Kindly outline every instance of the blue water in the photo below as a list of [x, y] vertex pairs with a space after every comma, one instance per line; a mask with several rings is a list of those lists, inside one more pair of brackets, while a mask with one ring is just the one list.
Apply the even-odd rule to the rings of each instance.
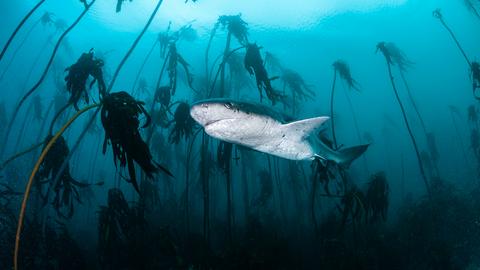
[[[480, 4], [479, 0], [453, 1], [366, 0], [318, 1], [277, 1], [163, 0], [149, 27], [145, 27], [158, 2], [145, 0], [123, 1], [120, 13], [115, 11], [117, 1], [94, 1], [75, 26], [69, 30], [85, 9], [81, 1], [44, 1], [5, 45], [23, 18], [39, 2], [38, 1], [1, 2], [0, 48], [5, 52], [0, 61], [0, 269], [11, 269], [18, 218], [27, 183], [37, 161], [40, 169], [32, 179], [20, 243], [18, 262], [21, 269], [423, 269], [480, 269], [480, 201], [478, 197], [480, 164], [479, 106], [471, 85], [480, 84], [471, 71], [480, 55]], [[314, 141], [324, 137], [324, 142], [339, 151], [352, 146], [369, 143], [368, 150], [348, 167], [338, 166], [334, 161], [288, 160], [237, 145], [230, 145], [210, 136], [189, 116], [189, 105], [200, 100], [220, 97], [250, 102], [273, 109], [296, 120], [328, 115], [332, 119], [308, 136]], [[260, 45], [261, 66], [268, 73], [259, 81], [270, 83], [277, 96], [274, 103], [262, 87], [262, 100], [257, 85], [258, 74], [249, 74], [244, 65], [248, 44]], [[94, 77], [78, 59], [90, 50], [103, 75], [106, 93], [101, 93], [98, 81], [89, 86]], [[42, 162], [39, 157], [52, 136], [79, 111], [93, 104], [99, 105], [75, 119]], [[390, 49], [397, 48], [408, 64], [403, 71], [394, 58], [390, 63], [376, 46], [386, 41]], [[225, 26], [218, 21], [223, 14], [244, 21], [245, 35], [229, 34], [228, 19]], [[339, 59], [346, 63], [358, 89], [353, 89], [332, 64]], [[85, 76], [74, 82], [73, 91], [84, 89], [72, 104], [68, 75]], [[121, 91], [127, 92], [132, 103], [106, 104]], [[162, 105], [157, 95], [162, 89], [172, 97]], [[126, 157], [114, 152], [115, 137]], [[439, 7], [445, 25], [431, 13]], [[117, 119], [105, 120], [106, 115], [114, 115], [127, 106]], [[64, 105], [66, 109], [52, 124], [54, 117]], [[20, 99], [31, 90], [20, 107]]]

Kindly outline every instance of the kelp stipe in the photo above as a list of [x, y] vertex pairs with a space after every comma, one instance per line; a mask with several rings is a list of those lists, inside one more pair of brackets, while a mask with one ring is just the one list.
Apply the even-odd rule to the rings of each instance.
[[14, 269], [18, 270], [18, 255], [20, 243], [20, 235], [22, 231], [23, 222], [25, 214], [27, 204], [31, 188], [36, 175], [39, 169], [41, 164], [48, 153], [55, 143], [62, 135], [69, 126], [81, 115], [89, 110], [101, 106], [97, 104], [95, 104], [86, 107], [78, 112], [70, 119], [67, 122], [52, 138], [45, 147], [35, 165], [30, 175], [23, 198], [19, 216], [17, 231], [15, 240], [14, 261]]
[[96, 0], [92, 0], [85, 8], [82, 12], [72, 24], [62, 34], [58, 40], [48, 62], [39, 79], [31, 89], [23, 96], [18, 104], [15, 108], [12, 116], [9, 122], [6, 133], [4, 136], [2, 149], [0, 152], [0, 157], [4, 155], [5, 150], [11, 130], [15, 121], [16, 117], [22, 106], [26, 100], [33, 92], [37, 90], [42, 83], [46, 77], [51, 66], [62, 41], [72, 29], [74, 29], [76, 26], [87, 13]]
[[30, 17], [40, 6], [44, 4], [45, 0], [40, 0], [24, 17], [21, 21], [17, 26], [13, 33], [10, 36], [0, 53], [0, 61], [2, 60], [6, 52], [16, 35]]
[[396, 53], [391, 54], [389, 48], [393, 48], [387, 44], [389, 43], [384, 42], [379, 42], [377, 45], [377, 52], [380, 51], [385, 58], [389, 77], [396, 99], [397, 103], [401, 110], [403, 118], [405, 124], [414, 148], [416, 154], [417, 160], [422, 178], [424, 182], [428, 195], [431, 196], [431, 192], [429, 183], [427, 177], [425, 173], [424, 168], [420, 154], [420, 151], [407, 118], [405, 109], [403, 104], [400, 99], [399, 94], [397, 90], [392, 71], [392, 65], [397, 65], [401, 69], [406, 61], [402, 56]]

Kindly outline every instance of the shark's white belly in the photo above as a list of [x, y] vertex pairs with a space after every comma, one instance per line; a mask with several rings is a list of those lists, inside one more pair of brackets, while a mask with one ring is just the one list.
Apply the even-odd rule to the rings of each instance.
[[312, 159], [314, 155], [313, 149], [309, 142], [304, 140], [293, 139], [285, 129], [281, 123], [269, 117], [258, 117], [258, 115], [250, 115], [243, 119], [225, 119], [211, 124], [205, 127], [205, 132], [211, 136], [224, 141], [241, 145], [269, 154], [292, 160], [299, 160]]

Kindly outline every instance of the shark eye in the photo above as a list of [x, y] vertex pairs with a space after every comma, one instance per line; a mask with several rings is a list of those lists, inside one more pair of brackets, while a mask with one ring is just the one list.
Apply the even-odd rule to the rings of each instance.
[[224, 106], [228, 109], [232, 109], [233, 108], [233, 104], [229, 102], [227, 104], [226, 102]]

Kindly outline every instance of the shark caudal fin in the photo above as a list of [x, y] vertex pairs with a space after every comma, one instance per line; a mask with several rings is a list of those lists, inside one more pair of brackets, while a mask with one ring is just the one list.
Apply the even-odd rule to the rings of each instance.
[[309, 136], [313, 132], [319, 128], [324, 123], [330, 118], [328, 117], [317, 117], [315, 118], [311, 118], [293, 122], [283, 125], [284, 129], [285, 135], [293, 139], [302, 140]]
[[337, 151], [337, 160], [336, 160], [339, 165], [345, 168], [349, 167], [353, 161], [359, 157], [366, 151], [370, 144], [362, 144], [364, 145], [360, 145], [342, 149]]

